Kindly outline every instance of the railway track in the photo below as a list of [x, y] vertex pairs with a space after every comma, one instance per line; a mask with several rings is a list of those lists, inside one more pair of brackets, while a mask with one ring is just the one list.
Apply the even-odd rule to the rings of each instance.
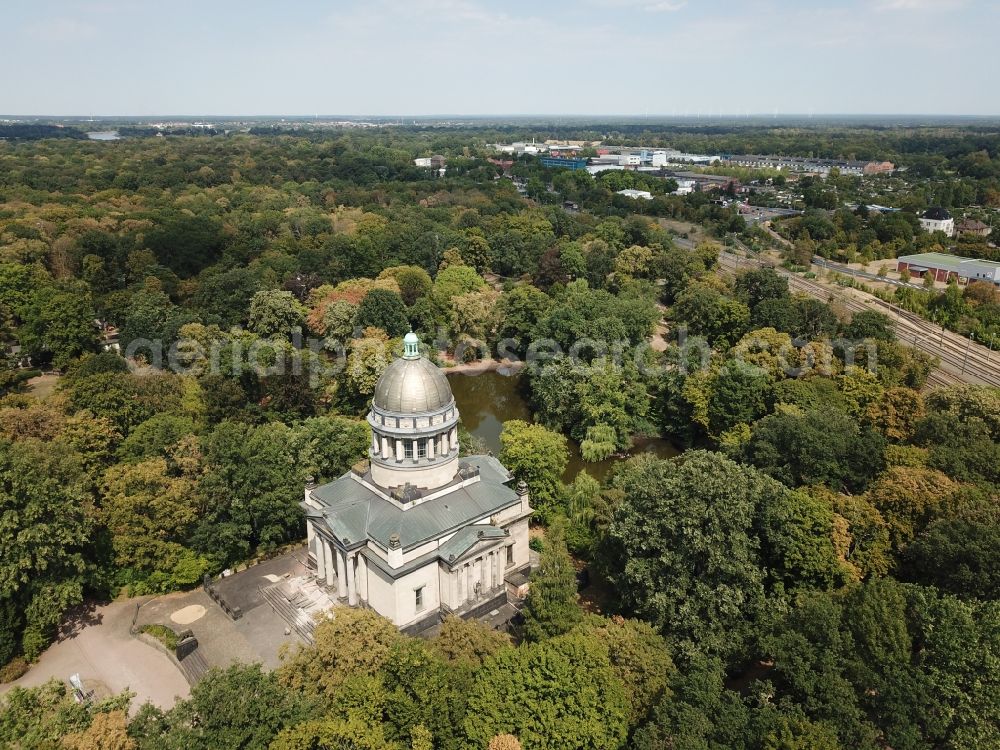
[[[993, 352], [951, 332], [944, 331], [916, 315], [870, 295], [863, 300], [811, 280], [803, 278], [782, 268], [773, 269], [788, 280], [791, 289], [825, 301], [835, 301], [852, 312], [881, 308], [889, 312], [897, 339], [902, 343], [917, 349], [937, 359], [939, 364], [928, 377], [928, 384], [940, 386], [964, 383], [982, 384], [1000, 387], [1000, 352]], [[720, 267], [730, 273], [767, 266], [755, 257], [743, 257], [724, 251], [719, 254]]]

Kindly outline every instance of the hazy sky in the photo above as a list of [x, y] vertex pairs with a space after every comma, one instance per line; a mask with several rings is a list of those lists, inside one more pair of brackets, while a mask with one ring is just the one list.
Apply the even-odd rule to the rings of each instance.
[[119, 0], [4, 0], [0, 16], [0, 113], [65, 115], [152, 114], [579, 114], [856, 113], [1000, 114], [999, 0], [505, 0], [174, 0], [151, 2]]

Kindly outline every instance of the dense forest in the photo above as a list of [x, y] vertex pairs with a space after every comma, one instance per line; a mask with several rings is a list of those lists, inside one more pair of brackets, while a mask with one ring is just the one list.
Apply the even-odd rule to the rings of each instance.
[[[434, 640], [410, 639], [369, 611], [343, 609], [317, 626], [315, 645], [290, 653], [276, 672], [248, 664], [212, 672], [169, 712], [146, 705], [129, 718], [127, 695], [85, 707], [55, 683], [0, 698], [0, 745], [21, 748], [538, 748], [955, 749], [1000, 746], [1000, 496], [1000, 391], [984, 387], [925, 388], [933, 362], [895, 340], [888, 319], [796, 295], [773, 269], [719, 275], [718, 252], [728, 233], [763, 242], [734, 211], [700, 195], [658, 195], [644, 206], [615, 194], [624, 179], [547, 169], [525, 158], [506, 177], [484, 148], [500, 131], [421, 128], [150, 137], [104, 142], [58, 139], [0, 142], [0, 341], [16, 352], [0, 370], [0, 679], [17, 678], [53, 639], [66, 612], [86, 600], [177, 590], [305, 536], [298, 504], [306, 477], [332, 480], [364, 455], [370, 436], [363, 418], [379, 375], [412, 327], [430, 356], [446, 366], [492, 353], [530, 361], [520, 378], [535, 419], [505, 424], [500, 459], [529, 486], [544, 536], [522, 627], [510, 638], [462, 621], [448, 621]], [[998, 136], [987, 132], [760, 130], [733, 134], [659, 133], [651, 136], [678, 147], [898, 159], [929, 179], [974, 182], [978, 197], [998, 188]], [[804, 215], [786, 227], [795, 243], [818, 243], [832, 257], [863, 253], [913, 229], [839, 211]], [[564, 483], [570, 437], [588, 462], [619, 454], [641, 435], [663, 435], [684, 451], [676, 459], [630, 458], [602, 484], [585, 472]], [[585, 613], [578, 600], [574, 561], [585, 563], [612, 597], [603, 614]], [[697, 224], [708, 238], [687, 250], [659, 217]], [[41, 395], [26, 381], [41, 370], [61, 373], [53, 394]], [[440, 153], [449, 159], [444, 177], [414, 166], [413, 158]], [[927, 304], [1000, 307], [970, 286], [961, 298]], [[104, 347], [113, 335], [128, 359]]]

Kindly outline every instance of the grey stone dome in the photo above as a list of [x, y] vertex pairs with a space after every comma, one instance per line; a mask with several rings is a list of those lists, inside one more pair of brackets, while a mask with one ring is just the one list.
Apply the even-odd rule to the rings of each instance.
[[383, 412], [406, 414], [437, 412], [452, 403], [453, 395], [446, 377], [442, 370], [425, 358], [421, 357], [405, 357], [394, 360], [383, 373], [376, 385], [372, 406]]

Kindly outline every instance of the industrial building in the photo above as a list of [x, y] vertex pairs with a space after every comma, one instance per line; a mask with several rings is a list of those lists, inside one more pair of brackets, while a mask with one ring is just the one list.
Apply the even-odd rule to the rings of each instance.
[[760, 169], [778, 169], [799, 172], [826, 174], [836, 167], [842, 174], [865, 175], [888, 174], [896, 168], [890, 161], [862, 161], [799, 157], [777, 155], [747, 154], [744, 155], [728, 155], [723, 159], [728, 165]]
[[692, 179], [680, 179], [674, 178], [678, 188], [672, 193], [676, 195], [687, 195], [695, 191], [696, 181]]
[[986, 281], [1000, 285], [1000, 262], [967, 258], [940, 253], [931, 252], [897, 257], [897, 271], [907, 270], [912, 276], [922, 276], [929, 271], [934, 273], [935, 280], [941, 282], [955, 280], [961, 284], [977, 281]]
[[636, 199], [652, 200], [653, 196], [650, 192], [641, 190], [628, 188], [617, 191], [615, 193], [629, 198]]
[[738, 193], [746, 192], [747, 188], [741, 185], [738, 179], [731, 176], [685, 171], [668, 171], [665, 176], [677, 180], [680, 187], [682, 183], [692, 187], [692, 191], [697, 190], [704, 192], [711, 190], [732, 190]]
[[582, 158], [573, 158], [553, 157], [540, 157], [539, 162], [541, 165], [549, 168], [559, 168], [571, 170], [582, 170], [587, 168], [588, 159]]

